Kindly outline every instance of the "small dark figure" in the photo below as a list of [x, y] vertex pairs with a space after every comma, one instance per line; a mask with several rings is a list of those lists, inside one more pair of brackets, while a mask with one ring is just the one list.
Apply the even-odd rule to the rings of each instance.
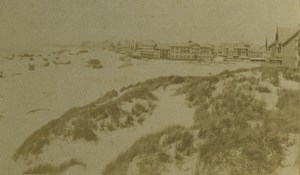
[[35, 70], [35, 66], [30, 64], [29, 67], [29, 71], [34, 71]]

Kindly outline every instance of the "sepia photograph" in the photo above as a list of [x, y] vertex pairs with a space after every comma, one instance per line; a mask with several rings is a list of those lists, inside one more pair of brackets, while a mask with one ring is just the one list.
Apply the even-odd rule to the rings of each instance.
[[0, 0], [0, 175], [300, 175], [300, 134], [300, 0]]

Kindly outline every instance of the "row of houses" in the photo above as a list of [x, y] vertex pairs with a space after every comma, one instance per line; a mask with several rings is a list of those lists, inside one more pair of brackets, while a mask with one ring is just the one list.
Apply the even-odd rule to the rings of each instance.
[[212, 45], [204, 44], [206, 45], [201, 45], [197, 43], [191, 41], [183, 43], [167, 44], [156, 44], [156, 43], [152, 41], [153, 42], [145, 42], [139, 43], [135, 52], [139, 54], [143, 57], [154, 58], [168, 59], [181, 60], [187, 60], [196, 59], [206, 61], [212, 60], [214, 56], [213, 53], [214, 53], [214, 49]]
[[163, 59], [184, 60], [193, 60], [212, 61], [216, 57], [223, 57], [226, 59], [246, 59], [247, 57], [262, 58], [263, 53], [263, 49], [254, 49], [248, 44], [239, 43], [233, 44], [227, 44], [221, 45], [217, 47], [213, 45], [209, 44], [199, 44], [195, 42], [191, 41], [181, 43], [165, 44], [158, 44], [151, 40], [152, 41], [136, 42], [128, 41], [118, 42], [117, 44], [113, 44], [107, 41], [106, 40], [104, 44], [107, 49], [113, 50], [119, 53], [130, 55], [134, 57], [159, 58]]
[[260, 46], [254, 45], [248, 42], [240, 42], [238, 43], [228, 43], [220, 44], [216, 53], [217, 56], [222, 57], [228, 60], [247, 60], [259, 62], [264, 62], [265, 60], [264, 54], [265, 50], [265, 48]]
[[114, 45], [107, 43], [106, 45], [109, 49], [114, 50], [119, 53], [130, 55], [134, 57], [156, 58], [165, 59], [174, 59], [181, 60], [185, 59], [190, 60], [190, 59], [209, 60], [213, 59], [214, 55], [214, 46], [207, 44], [203, 45], [190, 41], [182, 43], [166, 44], [159, 44], [154, 41], [150, 40], [151, 41], [137, 42], [133, 42], [127, 41], [119, 42]]
[[264, 62], [279, 64], [287, 66], [300, 66], [300, 25], [296, 28], [277, 28], [276, 31], [273, 42], [269, 45], [266, 39], [266, 46], [257, 46], [248, 42], [230, 43], [226, 43], [216, 46], [209, 44], [200, 44], [190, 41], [182, 43], [164, 44], [159, 44], [153, 41], [136, 42], [132, 41], [122, 41], [114, 43], [106, 41], [102, 44], [104, 48], [135, 57], [155, 58], [179, 60], [196, 60], [211, 61], [217, 58], [221, 58], [225, 60], [246, 60]]

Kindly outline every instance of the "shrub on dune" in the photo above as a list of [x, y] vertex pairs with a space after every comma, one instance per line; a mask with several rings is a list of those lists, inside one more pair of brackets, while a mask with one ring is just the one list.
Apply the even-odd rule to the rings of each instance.
[[23, 174], [58, 174], [62, 173], [71, 167], [74, 166], [78, 165], [84, 167], [85, 169], [86, 165], [80, 161], [76, 159], [71, 159], [71, 160], [62, 164], [58, 166], [55, 166], [50, 164], [46, 164], [40, 165], [36, 167], [29, 169], [23, 172]]
[[103, 66], [101, 64], [100, 60], [96, 59], [92, 59], [88, 60], [88, 65], [86, 66], [94, 68], [95, 69], [102, 68]]

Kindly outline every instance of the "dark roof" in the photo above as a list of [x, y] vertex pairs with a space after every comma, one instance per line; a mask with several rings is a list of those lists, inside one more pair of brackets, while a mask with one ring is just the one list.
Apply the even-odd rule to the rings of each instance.
[[[282, 45], [286, 45], [288, 42], [299, 34], [300, 30], [299, 28], [286, 28], [280, 27], [279, 29], [278, 27], [276, 32], [278, 35], [278, 39], [279, 43], [284, 44]], [[273, 41], [269, 47], [269, 48], [273, 46], [276, 42], [277, 41]]]
[[148, 41], [138, 42], [138, 45], [142, 46], [142, 45], [146, 46], [144, 45], [149, 46], [155, 46], [156, 44], [156, 42], [152, 40], [146, 40]]
[[156, 46], [156, 49], [161, 50], [170, 50], [171, 49], [169, 45], [161, 44], [160, 44]]
[[181, 43], [176, 43], [170, 44], [170, 47], [190, 47], [195, 43], [187, 42], [183, 42]]
[[213, 46], [210, 44], [200, 44], [200, 47], [212, 48]]

